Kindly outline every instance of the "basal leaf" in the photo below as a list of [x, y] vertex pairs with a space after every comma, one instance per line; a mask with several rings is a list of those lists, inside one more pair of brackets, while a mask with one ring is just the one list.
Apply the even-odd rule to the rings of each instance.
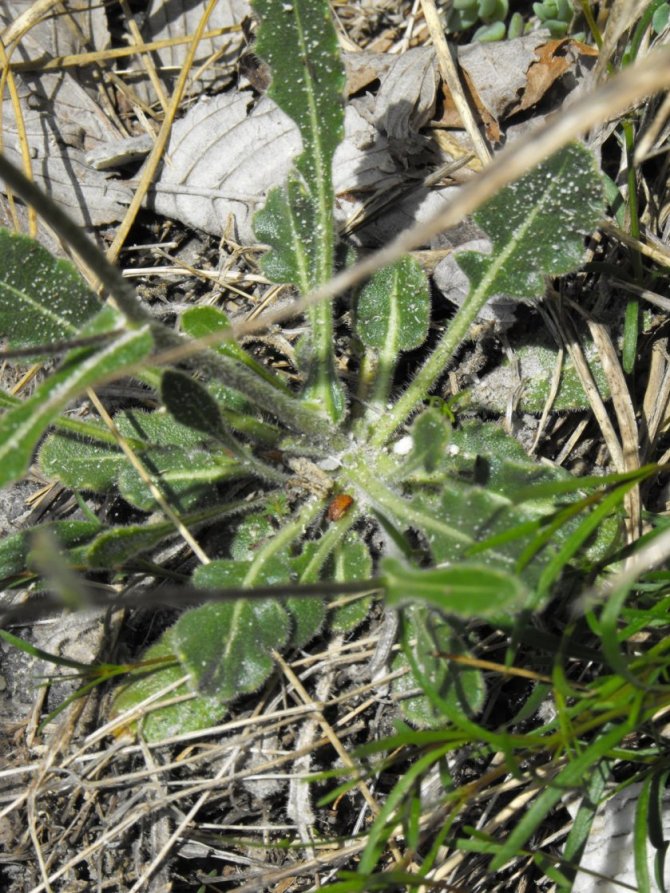
[[[141, 458], [145, 468], [159, 489], [177, 511], [181, 512], [191, 509], [197, 504], [215, 499], [216, 495], [213, 485], [221, 481], [240, 476], [240, 463], [226, 455], [196, 448], [182, 449], [175, 447], [146, 449]], [[134, 467], [126, 463], [119, 473], [118, 484], [121, 495], [131, 504], [144, 511], [152, 511], [156, 505], [153, 495]]]
[[214, 438], [219, 438], [224, 430], [218, 404], [208, 392], [205, 387], [186, 374], [176, 370], [164, 370], [161, 382], [161, 396], [166, 407], [171, 414], [180, 424], [193, 429]]
[[[188, 682], [185, 682], [152, 705], [141, 723], [141, 730], [146, 740], [155, 741], [205, 728], [220, 721], [226, 712], [226, 700], [214, 692], [207, 695], [194, 693]], [[134, 708], [147, 699], [183, 678], [186, 674], [183, 667], [176, 658], [176, 647], [172, 640], [172, 630], [168, 630], [155, 645], [151, 646], [143, 655], [143, 661], [148, 667], [137, 671], [136, 676], [115, 695], [112, 710], [112, 718]], [[161, 702], [185, 697], [189, 699], [167, 706], [158, 706]], [[128, 730], [134, 729], [135, 723], [131, 721]], [[156, 662], [156, 666], [151, 669], [150, 662]]]
[[114, 421], [120, 433], [131, 442], [141, 441], [145, 446], [152, 445], [157, 447], [174, 446], [184, 449], [200, 445], [203, 440], [202, 435], [193, 429], [180, 423], [167, 413], [163, 411], [148, 412], [144, 410], [131, 409], [121, 411], [115, 415]]
[[0, 334], [6, 338], [10, 347], [30, 347], [76, 338], [80, 337], [82, 324], [100, 310], [101, 304], [71, 263], [54, 257], [36, 241], [26, 236], [0, 228]]
[[[271, 650], [282, 648], [290, 635], [291, 621], [284, 607], [275, 599], [238, 599], [230, 602], [206, 604], [183, 615], [172, 628], [173, 638], [181, 664], [191, 673], [199, 692], [229, 699], [257, 690], [271, 673], [273, 666]], [[218, 561], [199, 567], [194, 576], [195, 584], [207, 588], [243, 585], [249, 567], [248, 562]], [[256, 582], [267, 583], [277, 582], [275, 575], [269, 571]]]
[[582, 145], [575, 143], [565, 147], [523, 177], [497, 193], [473, 218], [493, 242], [490, 256], [474, 252], [459, 252], [457, 260], [473, 286], [469, 300], [476, 294], [476, 301], [498, 294], [528, 298], [541, 296], [545, 290], [544, 277], [564, 274], [578, 268], [584, 256], [584, 236], [593, 231], [604, 213], [605, 205], [603, 184], [592, 153]]
[[461, 713], [471, 717], [482, 709], [486, 691], [481, 671], [475, 668], [461, 666], [455, 661], [449, 659], [448, 655], [467, 656], [466, 650], [450, 624], [438, 614], [423, 605], [411, 605], [403, 611], [403, 630], [404, 648], [393, 660], [390, 668], [392, 672], [406, 668], [410, 671], [392, 681], [392, 692], [405, 718], [414, 725], [422, 728], [438, 726], [445, 723], [445, 717], [438, 704], [431, 698], [430, 693], [416, 693], [417, 688], [428, 682], [437, 695]]
[[389, 557], [382, 560], [381, 567], [387, 602], [393, 606], [401, 606], [410, 601], [424, 602], [446, 614], [463, 618], [478, 618], [520, 611], [528, 599], [528, 590], [518, 576], [474, 562], [462, 562], [450, 566], [423, 569], [405, 566], [399, 560]]
[[30, 398], [0, 417], [0, 487], [20, 477], [28, 467], [36, 444], [46, 429], [68, 403], [102, 378], [113, 373], [118, 374], [127, 366], [134, 366], [151, 352], [153, 341], [147, 326], [124, 334], [100, 350], [80, 349], [70, 353], [60, 368], [41, 384]]
[[[230, 322], [225, 314], [217, 308], [209, 306], [191, 307], [181, 315], [180, 322], [183, 332], [193, 338], [199, 339], [219, 332], [223, 332], [231, 329]], [[283, 382], [264, 366], [256, 361], [251, 355], [234, 340], [224, 340], [215, 348], [222, 356], [226, 356], [245, 365], [266, 381], [286, 393], [291, 393]]]
[[[104, 531], [97, 536], [87, 549], [83, 560], [90, 568], [113, 568], [120, 567], [140, 553], [150, 550], [161, 544], [169, 537], [177, 534], [173, 522], [168, 520], [149, 523], [115, 527]], [[186, 514], [180, 519], [190, 530], [207, 522], [221, 519], [240, 512], [249, 504], [243, 501], [217, 505]]]
[[177, 533], [171, 520], [152, 524], [115, 527], [105, 531], [99, 535], [89, 547], [86, 553], [86, 564], [92, 568], [116, 568], [120, 567], [132, 558], [155, 547]]
[[451, 427], [439, 411], [435, 409], [429, 408], [420, 414], [413, 423], [411, 430], [412, 447], [407, 459], [403, 464], [401, 474], [404, 479], [413, 471], [421, 470], [431, 474], [444, 459], [451, 439]]
[[252, 5], [261, 20], [256, 46], [257, 54], [269, 64], [272, 74], [269, 96], [298, 124], [303, 144], [303, 153], [295, 163], [311, 194], [328, 204], [321, 207], [321, 213], [332, 212], [332, 158], [343, 136], [344, 111], [343, 106], [344, 70], [340, 56], [337, 37], [326, 0], [294, 0], [290, 3], [277, 0], [254, 0]]
[[39, 465], [47, 476], [57, 478], [68, 487], [96, 492], [106, 492], [112, 487], [120, 470], [126, 464], [127, 460], [119, 448], [111, 444], [91, 442], [64, 432], [55, 432], [46, 439], [39, 452]]
[[427, 277], [418, 263], [409, 254], [389, 267], [384, 268], [374, 275], [362, 291], [358, 299], [356, 313], [356, 331], [362, 342], [380, 352], [380, 361], [386, 365], [394, 363], [400, 352], [412, 350], [423, 344], [428, 332], [430, 313], [430, 295]]
[[268, 194], [265, 206], [254, 216], [254, 231], [258, 240], [270, 246], [271, 250], [261, 259], [261, 266], [265, 274], [273, 282], [293, 284], [305, 295], [317, 280], [320, 251], [318, 221], [318, 209], [313, 198], [308, 195], [302, 185], [294, 177], [289, 179], [286, 185], [272, 189]]
[[55, 522], [28, 529], [7, 537], [0, 542], [0, 581], [7, 581], [27, 570], [27, 560], [32, 544], [32, 539], [36, 531], [48, 530], [64, 549], [72, 549], [89, 541], [100, 531], [100, 524], [95, 521], [68, 520]]
[[[331, 579], [344, 582], [368, 579], [372, 574], [372, 560], [369, 549], [357, 533], [350, 531], [345, 539], [335, 550], [332, 561]], [[333, 632], [347, 632], [353, 630], [366, 618], [370, 608], [371, 597], [364, 597], [333, 609], [330, 625]]]

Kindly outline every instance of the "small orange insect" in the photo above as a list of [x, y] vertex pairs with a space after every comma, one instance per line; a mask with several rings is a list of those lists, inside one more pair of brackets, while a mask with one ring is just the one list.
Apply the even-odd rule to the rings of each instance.
[[328, 506], [326, 514], [327, 520], [333, 522], [340, 520], [350, 508], [354, 501], [353, 497], [347, 494], [339, 494], [332, 499]]

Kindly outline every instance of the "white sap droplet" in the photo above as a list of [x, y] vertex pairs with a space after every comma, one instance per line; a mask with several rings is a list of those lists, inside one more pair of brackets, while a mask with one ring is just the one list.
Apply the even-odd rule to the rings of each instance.
[[411, 435], [406, 435], [398, 440], [393, 447], [393, 452], [397, 455], [406, 455], [412, 450], [413, 442]]

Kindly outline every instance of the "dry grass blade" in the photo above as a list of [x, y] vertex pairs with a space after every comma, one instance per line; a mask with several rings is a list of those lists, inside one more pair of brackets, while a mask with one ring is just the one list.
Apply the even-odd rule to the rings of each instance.
[[197, 49], [205, 31], [207, 22], [216, 5], [217, 0], [209, 0], [190, 43], [187, 54], [168, 108], [134, 195], [124, 219], [119, 226], [112, 244], [107, 252], [107, 256], [111, 261], [117, 258], [154, 178], [167, 144], [171, 128], [184, 94]]
[[450, 91], [455, 105], [480, 161], [485, 166], [491, 159], [491, 153], [480, 131], [469, 104], [465, 96], [457, 68], [454, 62], [434, 0], [420, 0], [423, 12], [437, 56], [440, 71]]
[[5, 29], [1, 36], [3, 44], [7, 47], [12, 43], [18, 40], [45, 17], [48, 12], [54, 7], [60, 4], [61, 0], [36, 0]]

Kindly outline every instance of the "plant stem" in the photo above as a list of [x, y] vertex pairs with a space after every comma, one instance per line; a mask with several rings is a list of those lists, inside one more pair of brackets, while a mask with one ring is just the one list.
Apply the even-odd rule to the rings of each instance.
[[490, 296], [488, 292], [489, 281], [494, 274], [492, 266], [490, 273], [484, 277], [475, 290], [459, 309], [436, 347], [407, 389], [388, 413], [380, 419], [369, 441], [371, 447], [381, 447], [394, 433], [425, 398], [444, 370], [468, 332], [470, 327]]

